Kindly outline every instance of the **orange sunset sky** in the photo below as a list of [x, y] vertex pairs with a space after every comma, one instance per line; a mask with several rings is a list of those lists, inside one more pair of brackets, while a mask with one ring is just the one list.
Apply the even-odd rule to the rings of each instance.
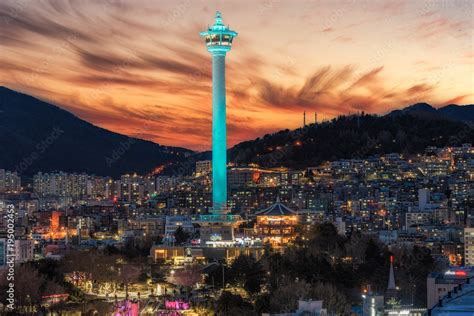
[[53, 103], [96, 125], [121, 133], [168, 145], [181, 146], [197, 150], [209, 150], [211, 138], [211, 58], [198, 34], [212, 24], [216, 9], [221, 11], [224, 22], [239, 33], [227, 58], [228, 145], [281, 129], [301, 126], [305, 110], [308, 122], [314, 122], [314, 111], [320, 120], [358, 111], [383, 114], [391, 110], [422, 101], [438, 106], [454, 103], [465, 104], [474, 102], [473, 2], [468, 0], [438, 1], [434, 0], [394, 1], [371, 0], [297, 1], [271, 0], [258, 1], [150, 0], [58, 1], [9, 0], [0, 2], [0, 84]]

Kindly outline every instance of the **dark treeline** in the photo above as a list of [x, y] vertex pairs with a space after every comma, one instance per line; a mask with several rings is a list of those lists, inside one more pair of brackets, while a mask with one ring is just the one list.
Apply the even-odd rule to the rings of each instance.
[[323, 162], [341, 159], [358, 158], [390, 153], [413, 154], [421, 153], [429, 146], [454, 146], [474, 140], [474, 129], [467, 124], [458, 121], [407, 114], [379, 116], [363, 114], [359, 115], [341, 116], [330, 121], [319, 124], [313, 124], [293, 131], [285, 130], [249, 141], [238, 144], [230, 150], [230, 160], [238, 164], [256, 163], [265, 167], [277, 167], [282, 166], [296, 168], [304, 168], [308, 166], [316, 166]]

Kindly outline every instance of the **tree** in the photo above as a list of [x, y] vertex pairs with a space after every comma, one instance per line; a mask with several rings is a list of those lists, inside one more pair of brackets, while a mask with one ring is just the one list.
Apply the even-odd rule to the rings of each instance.
[[231, 293], [227, 291], [223, 291], [221, 295], [216, 302], [216, 310], [218, 313], [218, 315], [227, 316], [240, 316], [244, 315], [249, 316], [257, 316], [257, 314], [254, 310], [252, 304], [243, 298], [239, 295]]
[[385, 291], [387, 285], [390, 265], [390, 256], [391, 254], [386, 247], [374, 239], [370, 238], [367, 242], [365, 253], [364, 263], [360, 265], [355, 274], [359, 277], [359, 283], [372, 285], [374, 290]]
[[45, 277], [39, 274], [38, 271], [29, 265], [24, 264], [20, 266], [16, 269], [15, 278], [15, 285], [17, 304], [21, 306], [22, 305], [30, 304], [35, 305], [41, 303], [42, 290], [46, 282]]
[[196, 284], [200, 282], [202, 278], [202, 272], [201, 274], [202, 267], [195, 265], [187, 265], [181, 269], [173, 270], [174, 272], [169, 276], [168, 281], [169, 282], [179, 286], [185, 287], [188, 290]]
[[181, 245], [182, 244], [186, 242], [187, 242], [190, 237], [190, 234], [183, 229], [182, 226], [180, 226], [175, 230], [174, 235], [175, 239], [177, 244]]
[[311, 286], [310, 298], [316, 300], [322, 300], [324, 306], [328, 311], [330, 313], [339, 314], [350, 314], [351, 305], [346, 296], [341, 292], [332, 284], [323, 283], [319, 282]]
[[367, 238], [358, 232], [352, 234], [349, 240], [345, 244], [345, 251], [347, 256], [351, 257], [351, 260], [353, 272], [360, 264], [364, 263], [367, 246], [368, 237]]
[[335, 227], [332, 223], [322, 223], [314, 226], [311, 231], [308, 244], [310, 252], [315, 255], [321, 254], [325, 254], [329, 256], [340, 255], [342, 251], [341, 247], [344, 242], [344, 238], [339, 235]]
[[211, 285], [215, 288], [223, 288], [224, 286], [222, 282], [223, 280], [223, 273], [225, 277], [224, 283], [228, 283], [229, 281], [229, 277], [231, 274], [230, 269], [231, 271], [231, 268], [222, 264], [214, 264], [208, 268], [208, 270], [207, 274], [205, 278], [205, 282], [207, 285]]
[[270, 289], [276, 289], [279, 283], [288, 271], [285, 266], [285, 257], [281, 253], [277, 252], [276, 253], [272, 253], [265, 257], [263, 261], [264, 266], [266, 271], [268, 271], [268, 277], [267, 282]]
[[[43, 291], [47, 281], [45, 277], [39, 274], [38, 270], [28, 264], [24, 264], [15, 266], [15, 277], [14, 281], [15, 297], [15, 306], [16, 308], [28, 306], [38, 306], [41, 302], [41, 298], [43, 294]], [[2, 302], [6, 302], [8, 285], [11, 282], [6, 279], [6, 269], [0, 279], [0, 285], [1, 289], [0, 297]]]
[[92, 250], [90, 251], [71, 251], [67, 253], [63, 260], [63, 272], [66, 273], [83, 272], [87, 277], [87, 281], [92, 284], [92, 290], [95, 291], [100, 290], [101, 284], [111, 283], [116, 284], [119, 279], [119, 269], [120, 262], [124, 260], [121, 256], [104, 253], [96, 250]]
[[250, 293], [258, 293], [265, 281], [264, 277], [265, 273], [263, 270], [262, 265], [253, 258], [252, 256], [241, 255], [236, 258], [232, 264], [227, 278], [228, 282], [242, 287]]
[[298, 300], [322, 300], [324, 308], [327, 308], [329, 313], [340, 314], [345, 314], [349, 312], [351, 305], [344, 294], [338, 290], [334, 285], [319, 282], [312, 284], [302, 281], [297, 282], [287, 281], [275, 291], [270, 294], [268, 306], [269, 306], [270, 312], [280, 313], [289, 312], [294, 312], [297, 308]]
[[397, 256], [395, 256], [395, 266], [396, 264], [395, 276], [397, 284], [401, 287], [400, 297], [403, 301], [412, 302], [416, 305], [423, 305], [426, 301], [426, 276], [431, 272], [436, 271], [440, 271], [442, 267], [437, 267], [429, 249], [415, 246], [411, 249], [406, 248], [401, 250]]
[[144, 271], [142, 271], [138, 277], [138, 282], [143, 283], [145, 283], [148, 279], [148, 274]]
[[125, 289], [127, 297], [128, 295], [128, 290], [129, 284], [133, 283], [138, 281], [141, 271], [141, 269], [138, 265], [131, 263], [123, 263], [120, 267], [120, 274], [119, 276], [121, 281], [125, 284]]
[[297, 300], [302, 299], [308, 298], [311, 288], [309, 284], [304, 281], [298, 282], [290, 281], [286, 281], [274, 291], [270, 295], [268, 310], [267, 312], [278, 313], [294, 312], [297, 308]]

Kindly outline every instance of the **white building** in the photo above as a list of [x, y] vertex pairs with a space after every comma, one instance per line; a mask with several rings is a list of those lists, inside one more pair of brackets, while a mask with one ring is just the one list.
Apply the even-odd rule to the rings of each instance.
[[31, 240], [22, 239], [20, 240], [15, 240], [15, 261], [18, 263], [22, 263], [30, 261], [32, 261], [34, 258], [33, 252], [34, 248], [34, 242]]
[[474, 266], [474, 227], [470, 228], [466, 227], [464, 230], [464, 252], [465, 266]]
[[460, 284], [465, 284], [467, 279], [474, 277], [474, 270], [471, 268], [464, 268], [461, 267], [457, 268], [452, 268], [448, 270], [443, 273], [434, 272], [429, 274], [427, 278], [427, 306], [429, 309], [436, 305], [439, 301], [441, 299], [448, 295], [449, 292], [454, 290]]
[[474, 315], [474, 278], [470, 277], [472, 278], [466, 279], [466, 282], [458, 285], [453, 288], [428, 311], [427, 316], [470, 316]]
[[362, 296], [363, 300], [363, 316], [383, 316], [384, 314], [384, 306], [385, 308], [384, 300], [384, 296], [382, 295], [367, 294]]
[[0, 193], [7, 192], [19, 192], [21, 188], [21, 183], [20, 178], [17, 174], [17, 172], [9, 171], [4, 169], [0, 169]]

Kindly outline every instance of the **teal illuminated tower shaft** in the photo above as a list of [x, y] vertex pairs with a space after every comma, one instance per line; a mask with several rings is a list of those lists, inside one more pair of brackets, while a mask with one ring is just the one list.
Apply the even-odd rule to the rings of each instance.
[[212, 129], [212, 176], [213, 214], [223, 214], [227, 212], [227, 185], [226, 122], [226, 97], [225, 74], [225, 60], [226, 54], [232, 47], [233, 38], [237, 36], [237, 32], [230, 30], [229, 27], [223, 24], [220, 12], [216, 12], [215, 24], [208, 28], [208, 30], [199, 34], [205, 39], [208, 51], [212, 54], [212, 114], [213, 118]]
[[214, 212], [224, 210], [227, 205], [227, 180], [226, 127], [226, 97], [225, 74], [225, 53], [215, 52], [212, 56], [212, 144], [212, 177], [213, 189], [212, 193], [213, 199], [213, 208]]

